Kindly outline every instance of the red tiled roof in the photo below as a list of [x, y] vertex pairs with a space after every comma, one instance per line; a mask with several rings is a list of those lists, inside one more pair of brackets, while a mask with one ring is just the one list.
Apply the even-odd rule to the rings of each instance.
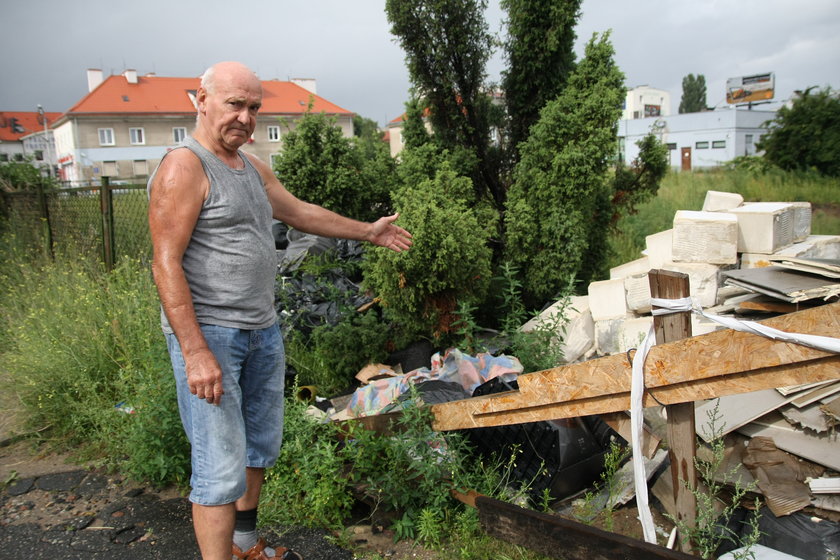
[[[123, 75], [112, 75], [106, 79], [96, 88], [77, 103], [68, 111], [66, 115], [93, 114], [123, 114], [127, 113], [144, 114], [164, 113], [169, 114], [195, 114], [195, 109], [190, 98], [189, 92], [194, 94], [200, 84], [200, 78], [182, 78], [147, 76], [138, 76], [136, 84], [129, 83]], [[320, 113], [353, 115], [354, 114], [326, 100], [291, 82], [273, 81], [262, 81], [263, 89], [263, 102], [260, 114], [299, 114], [305, 112], [309, 103], [310, 96], [314, 97], [313, 112]]]
[[[39, 113], [35, 111], [29, 112], [1, 111], [0, 114], [0, 141], [20, 141], [22, 137], [37, 132], [44, 130], [44, 124], [38, 121]], [[45, 112], [49, 126], [61, 116], [61, 112]]]

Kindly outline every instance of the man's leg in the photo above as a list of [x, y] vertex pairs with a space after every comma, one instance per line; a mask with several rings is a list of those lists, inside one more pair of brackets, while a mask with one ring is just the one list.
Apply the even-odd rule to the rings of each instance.
[[246, 467], [246, 491], [244, 495], [236, 501], [236, 511], [247, 511], [258, 507], [261, 490], [264, 480], [265, 469], [260, 468]]
[[192, 510], [194, 529], [203, 560], [231, 560], [232, 539], [234, 526], [235, 508], [233, 503], [216, 506], [204, 506], [193, 503]]

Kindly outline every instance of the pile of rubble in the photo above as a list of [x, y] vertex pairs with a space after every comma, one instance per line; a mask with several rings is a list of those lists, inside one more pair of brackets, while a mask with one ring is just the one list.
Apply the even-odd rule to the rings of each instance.
[[[591, 283], [586, 296], [573, 297], [566, 311], [568, 321], [562, 346], [568, 364], [636, 348], [652, 324], [648, 270], [660, 269], [688, 274], [693, 304], [714, 314], [729, 313], [753, 307], [771, 310], [786, 308], [770, 305], [769, 298], [792, 304], [816, 300], [820, 303], [840, 294], [840, 235], [811, 235], [811, 205], [807, 202], [777, 203], [773, 202], [745, 203], [739, 194], [708, 191], [702, 211], [677, 211], [672, 229], [646, 236], [646, 247], [640, 258], [611, 269], [610, 279]], [[836, 276], [822, 279], [787, 272], [786, 266], [806, 260], [826, 267], [826, 272]], [[692, 319], [692, 330], [695, 337], [724, 327], [695, 315]], [[558, 312], [562, 307], [560, 301], [522, 327], [527, 331]], [[788, 284], [795, 280], [801, 281], [802, 286]]]
[[[811, 204], [806, 202], [775, 202], [745, 203], [739, 194], [709, 191], [701, 211], [677, 211], [671, 229], [648, 236], [642, 257], [610, 270], [610, 279], [589, 284], [587, 296], [575, 297], [565, 312], [569, 320], [562, 343], [568, 363], [629, 351], [641, 343], [653, 323], [648, 272], [657, 268], [688, 274], [693, 305], [708, 314], [733, 316], [742, 319], [764, 318], [834, 301], [840, 297], [840, 235], [811, 235]], [[737, 471], [741, 484], [754, 484], [772, 513], [762, 530], [783, 534], [791, 542], [820, 541], [819, 519], [827, 520], [820, 530], [829, 530], [829, 540], [840, 547], [840, 439], [836, 431], [840, 416], [840, 381], [836, 380], [731, 395], [695, 403], [697, 434], [706, 440], [725, 435], [727, 446], [726, 472]], [[692, 314], [692, 335], [699, 335], [725, 328], [698, 314]], [[561, 310], [559, 302], [523, 327], [526, 331]], [[719, 428], [714, 435], [706, 432], [710, 413], [716, 415]], [[673, 488], [653, 488], [658, 497], [672, 496]], [[670, 481], [667, 475], [658, 480]]]

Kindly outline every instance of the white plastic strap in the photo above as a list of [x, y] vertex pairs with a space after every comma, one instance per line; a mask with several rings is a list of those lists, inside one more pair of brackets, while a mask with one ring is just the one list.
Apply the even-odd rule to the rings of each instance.
[[643, 417], [644, 377], [644, 364], [647, 354], [655, 339], [653, 326], [652, 324], [645, 338], [633, 357], [632, 369], [630, 402], [631, 424], [631, 439], [632, 457], [637, 507], [643, 531], [643, 535], [646, 542], [656, 544], [655, 528], [648, 500], [648, 489], [642, 447]]
[[[642, 447], [644, 380], [644, 365], [647, 355], [655, 340], [653, 325], [634, 355], [632, 366], [631, 389], [631, 435], [632, 457], [637, 505], [645, 542], [656, 543], [655, 528], [649, 506], [647, 482]], [[741, 321], [733, 318], [721, 317], [709, 314], [694, 306], [690, 298], [669, 299], [651, 298], [651, 305], [660, 308], [652, 310], [652, 315], [657, 316], [681, 312], [691, 311], [734, 330], [751, 333], [780, 341], [799, 344], [827, 352], [840, 353], [840, 339], [822, 336], [786, 332], [751, 321]]]

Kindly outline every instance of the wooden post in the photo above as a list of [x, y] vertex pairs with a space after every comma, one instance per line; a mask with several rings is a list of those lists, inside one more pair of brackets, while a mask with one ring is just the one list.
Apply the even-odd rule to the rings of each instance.
[[[697, 486], [697, 476], [695, 467], [696, 443], [694, 402], [666, 405], [668, 442], [677, 519], [688, 527], [696, 527], [696, 497], [692, 492]], [[690, 296], [688, 275], [681, 273], [662, 270], [653, 270], [648, 273], [652, 298], [669, 299], [686, 298]], [[691, 311], [654, 316], [654, 327], [657, 345], [691, 337]], [[681, 535], [680, 540], [681, 549], [686, 552], [691, 550], [691, 544], [686, 535]]]
[[115, 259], [115, 253], [113, 203], [112, 194], [109, 177], [105, 176], [102, 179], [102, 183], [100, 191], [100, 205], [102, 222], [103, 261], [108, 271], [113, 270]]

